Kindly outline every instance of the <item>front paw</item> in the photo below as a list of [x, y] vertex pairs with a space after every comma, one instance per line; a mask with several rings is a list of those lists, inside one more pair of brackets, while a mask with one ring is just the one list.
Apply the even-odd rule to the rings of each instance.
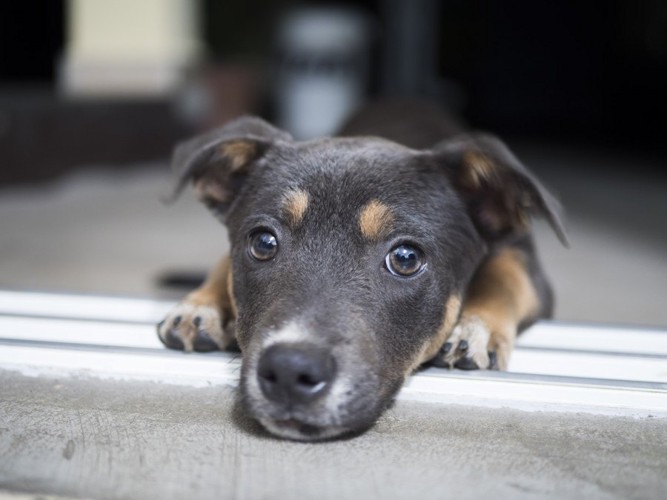
[[186, 300], [175, 307], [162, 322], [157, 325], [158, 336], [164, 345], [170, 348], [189, 352], [193, 351], [202, 352], [225, 349], [231, 341], [223, 328], [221, 314], [216, 306], [191, 303]]
[[497, 342], [496, 335], [481, 318], [474, 316], [463, 316], [431, 363], [436, 366], [449, 368], [453, 367], [465, 370], [486, 369], [504, 370], [507, 366], [507, 360], [509, 356], [509, 349]]

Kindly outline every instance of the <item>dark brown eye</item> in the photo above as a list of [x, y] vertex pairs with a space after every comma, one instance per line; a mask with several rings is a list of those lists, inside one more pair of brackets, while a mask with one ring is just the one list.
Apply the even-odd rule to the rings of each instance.
[[386, 255], [385, 262], [387, 268], [393, 275], [404, 277], [411, 276], [419, 272], [424, 266], [422, 254], [418, 249], [408, 245], [400, 245], [395, 247]]
[[276, 237], [271, 232], [265, 231], [258, 231], [251, 236], [249, 244], [249, 251], [252, 257], [260, 261], [264, 261], [272, 259], [276, 255], [278, 248], [278, 243]]

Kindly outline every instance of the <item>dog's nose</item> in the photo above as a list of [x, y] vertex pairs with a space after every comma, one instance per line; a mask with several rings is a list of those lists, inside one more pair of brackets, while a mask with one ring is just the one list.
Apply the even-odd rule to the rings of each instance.
[[326, 392], [335, 375], [336, 367], [334, 358], [328, 351], [320, 347], [308, 344], [277, 344], [270, 347], [261, 355], [258, 366], [258, 378], [261, 389], [267, 398], [279, 403], [306, 403], [315, 400]]

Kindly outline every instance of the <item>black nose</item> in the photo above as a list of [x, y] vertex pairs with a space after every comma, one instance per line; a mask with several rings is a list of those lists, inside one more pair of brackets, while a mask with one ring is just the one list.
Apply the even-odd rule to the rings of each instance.
[[267, 398], [279, 403], [305, 403], [315, 400], [326, 392], [335, 375], [336, 368], [333, 356], [326, 350], [317, 346], [306, 344], [277, 344], [270, 347], [261, 355], [258, 366], [258, 378], [261, 389]]

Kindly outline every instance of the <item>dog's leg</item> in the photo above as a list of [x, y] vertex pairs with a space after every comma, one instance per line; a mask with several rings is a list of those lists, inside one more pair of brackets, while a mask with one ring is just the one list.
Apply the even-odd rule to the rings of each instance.
[[219, 349], [225, 349], [234, 339], [234, 323], [235, 315], [234, 304], [231, 291], [231, 269], [229, 256], [226, 256], [217, 264], [200, 287], [188, 294], [183, 301], [174, 308], [162, 322], [158, 324], [158, 336], [163, 343], [170, 348], [188, 351], [209, 351]]
[[457, 367], [463, 369], [492, 368], [506, 370], [517, 333], [540, 318], [551, 316], [552, 292], [537, 261], [531, 241], [524, 241], [521, 245], [505, 247], [488, 258], [477, 271], [468, 289], [459, 321], [442, 348], [435, 364]]

